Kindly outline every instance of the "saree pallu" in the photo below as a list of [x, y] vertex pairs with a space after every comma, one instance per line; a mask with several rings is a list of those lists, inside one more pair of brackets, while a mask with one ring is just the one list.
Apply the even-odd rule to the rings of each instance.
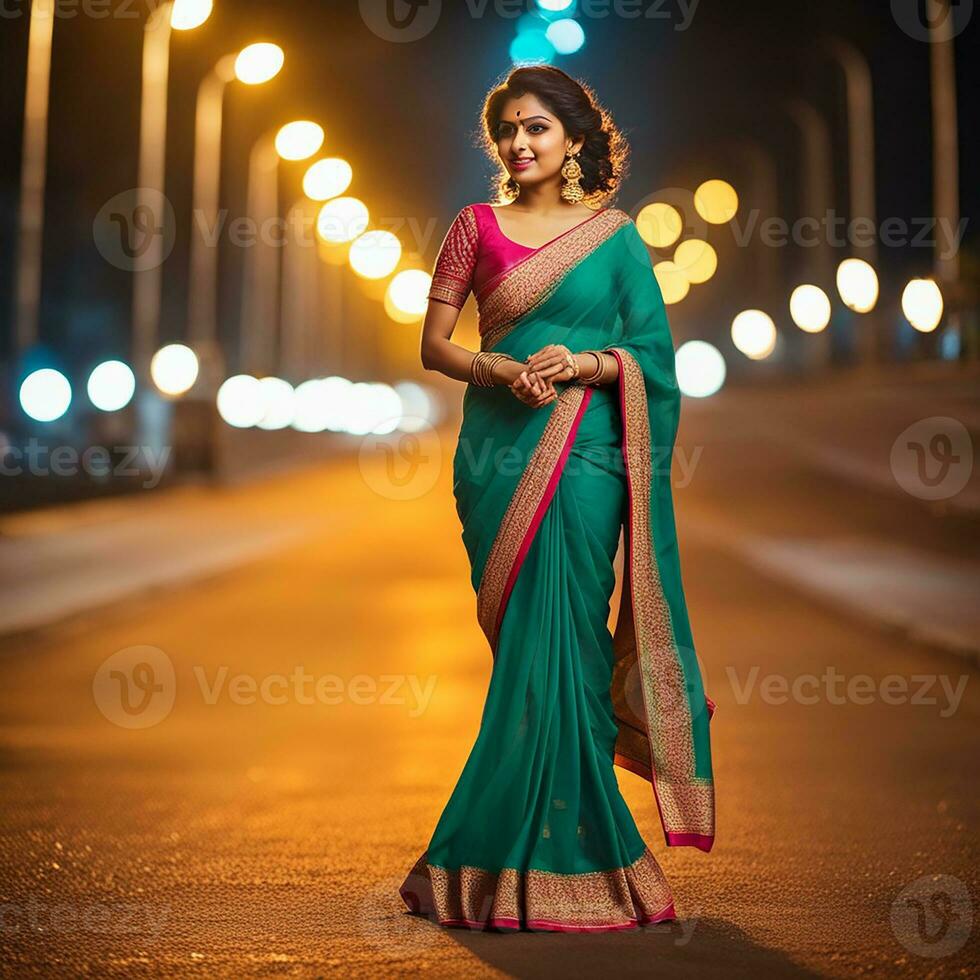
[[[617, 786], [614, 764], [651, 781], [667, 846], [688, 845], [709, 851], [714, 837], [714, 797], [708, 722], [714, 706], [704, 691], [682, 588], [670, 482], [670, 460], [678, 422], [680, 400], [667, 315], [647, 249], [628, 214], [608, 208], [530, 255], [490, 284], [480, 299], [481, 349], [505, 352], [520, 361], [549, 343], [609, 351], [620, 365], [617, 383], [601, 387], [557, 382], [558, 400], [538, 410], [520, 403], [506, 387], [467, 386], [454, 465], [454, 494], [477, 599], [477, 616], [493, 653], [493, 667], [478, 737], [427, 848], [399, 890], [409, 909], [447, 924], [477, 928], [594, 931], [630, 928], [675, 917], [672, 893], [661, 868], [642, 838]], [[619, 614], [613, 634], [608, 628], [620, 531], [624, 532], [624, 570]]]

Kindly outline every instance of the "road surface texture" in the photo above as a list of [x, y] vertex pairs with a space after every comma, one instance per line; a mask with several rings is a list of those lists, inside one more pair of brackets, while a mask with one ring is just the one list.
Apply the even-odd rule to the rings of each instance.
[[[810, 432], [805, 453], [761, 434], [775, 415], [793, 430], [793, 399], [732, 394], [686, 411], [678, 450], [697, 464], [675, 483], [685, 583], [708, 690], [719, 705], [712, 723], [718, 809], [717, 841], [711, 853], [664, 847], [649, 785], [621, 772], [624, 795], [674, 887], [681, 922], [624, 933], [507, 935], [443, 929], [405, 913], [396, 889], [424, 847], [476, 736], [490, 668], [451, 495], [452, 427], [427, 441], [402, 480], [407, 451], [366, 453], [233, 487], [177, 489], [3, 519], [0, 545], [7, 598], [0, 646], [1, 970], [8, 976], [390, 976], [939, 977], [976, 976], [978, 678], [963, 627], [973, 609], [952, 603], [953, 637], [874, 613], [894, 588], [893, 610], [948, 571], [952, 588], [968, 588], [975, 575], [977, 518], [969, 506], [940, 508], [821, 463], [819, 433]], [[908, 420], [866, 438], [879, 464]]]

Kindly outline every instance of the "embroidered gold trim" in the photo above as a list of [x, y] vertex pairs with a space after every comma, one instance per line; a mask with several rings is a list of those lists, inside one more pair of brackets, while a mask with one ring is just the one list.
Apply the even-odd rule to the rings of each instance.
[[419, 858], [399, 890], [410, 911], [437, 917], [440, 923], [465, 923], [485, 925], [492, 920], [504, 920], [521, 926], [538, 922], [584, 928], [623, 926], [663, 916], [672, 906], [671, 891], [661, 867], [648, 848], [639, 859], [627, 867], [587, 873], [565, 874], [536, 870], [505, 869], [495, 872], [468, 866], [450, 870], [428, 864], [426, 852]]
[[[669, 610], [660, 579], [650, 518], [652, 469], [646, 387], [641, 366], [624, 348], [610, 347], [621, 356], [626, 416], [624, 424], [632, 502], [628, 538], [632, 561], [625, 564], [623, 595], [632, 598], [632, 602], [622, 601], [614, 636], [616, 659], [612, 692], [620, 734], [617, 743], [617, 752], [653, 770], [658, 801], [666, 830], [672, 833], [714, 835], [714, 797], [712, 781], [696, 777], [692, 727], [683, 670], [679, 660]], [[643, 704], [646, 719], [636, 719], [636, 706]], [[639, 727], [647, 737], [648, 746], [636, 735]], [[630, 563], [636, 578], [630, 576]]]
[[443, 301], [461, 309], [470, 291], [478, 244], [478, 230], [476, 218], [470, 205], [460, 211], [448, 230], [441, 245], [434, 268], [428, 298]]
[[479, 328], [481, 336], [481, 349], [489, 350], [509, 333], [517, 319], [526, 315], [546, 300], [559, 286], [564, 275], [622, 226], [632, 221], [626, 213], [616, 208], [609, 208], [587, 220], [582, 224], [535, 252], [504, 277], [502, 281], [479, 303]]
[[495, 627], [497, 614], [510, 573], [535, 513], [547, 487], [586, 391], [582, 385], [569, 385], [559, 394], [540, 438], [520, 479], [499, 527], [485, 565], [477, 595], [477, 610], [478, 620], [494, 652], [497, 638]]

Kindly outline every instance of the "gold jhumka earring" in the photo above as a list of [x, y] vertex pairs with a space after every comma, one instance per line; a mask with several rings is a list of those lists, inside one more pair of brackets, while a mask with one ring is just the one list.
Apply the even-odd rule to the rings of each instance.
[[582, 201], [585, 195], [580, 183], [583, 172], [577, 158], [577, 152], [567, 156], [566, 160], [561, 169], [561, 175], [564, 179], [560, 191], [561, 198], [570, 203], [577, 203]]

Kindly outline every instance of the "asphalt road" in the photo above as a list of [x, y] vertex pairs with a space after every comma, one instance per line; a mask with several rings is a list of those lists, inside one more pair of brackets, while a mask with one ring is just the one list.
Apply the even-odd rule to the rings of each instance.
[[[676, 492], [684, 571], [695, 637], [717, 712], [713, 721], [719, 833], [712, 853], [663, 847], [652, 795], [637, 776], [619, 774], [624, 794], [674, 887], [681, 922], [628, 933], [495, 935], [443, 929], [405, 914], [396, 889], [424, 846], [476, 735], [490, 668], [450, 493], [451, 430], [403, 483], [380, 455], [316, 466], [236, 488], [169, 492], [3, 523], [4, 541], [24, 551], [56, 549], [72, 562], [72, 542], [84, 536], [84, 568], [58, 584], [53, 600], [93, 578], [117, 580], [84, 608], [67, 603], [63, 618], [0, 638], [0, 936], [4, 976], [399, 976], [942, 977], [976, 975], [978, 680], [972, 660], [851, 613], [809, 589], [793, 568], [753, 561], [759, 541], [900, 540], [949, 562], [975, 555], [974, 517], [933, 513], [920, 502], [863, 491], [758, 437], [759, 406], [731, 401], [727, 410], [686, 412], [681, 445], [702, 455], [691, 480]], [[217, 564], [207, 559], [219, 520], [223, 542], [260, 533], [256, 544]], [[132, 519], [147, 528], [147, 547], [117, 534]], [[59, 576], [49, 561], [42, 575], [36, 589]], [[167, 575], [137, 577], [139, 568], [171, 570]]]

